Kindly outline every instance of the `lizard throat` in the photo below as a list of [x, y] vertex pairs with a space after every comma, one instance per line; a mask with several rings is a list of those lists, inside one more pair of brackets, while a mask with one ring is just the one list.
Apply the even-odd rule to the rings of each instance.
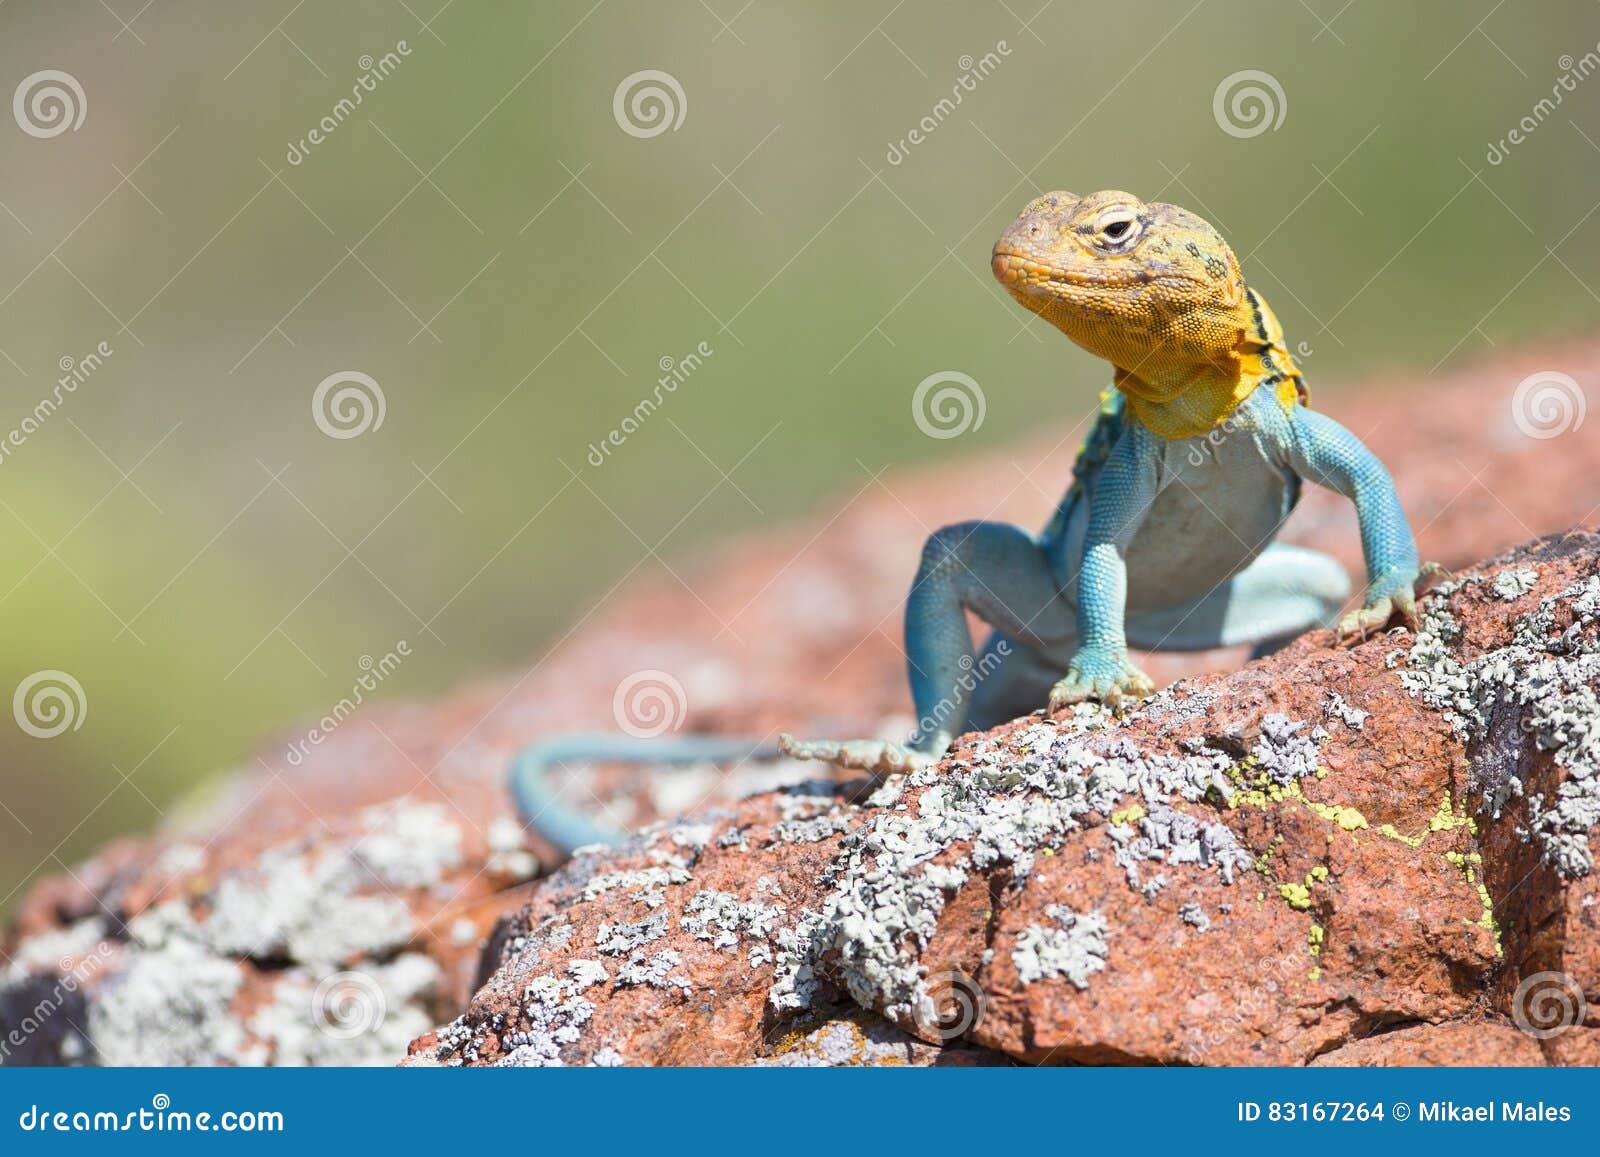
[[1115, 364], [1114, 385], [1126, 396], [1131, 415], [1163, 439], [1176, 440], [1202, 435], [1222, 425], [1259, 386], [1270, 385], [1286, 411], [1308, 397], [1300, 372], [1287, 350], [1280, 325], [1267, 304], [1253, 290], [1246, 290], [1240, 304], [1248, 315], [1241, 328], [1243, 336], [1232, 353], [1221, 361], [1171, 362], [1157, 358], [1144, 358], [1131, 370]]
[[1130, 412], [1145, 426], [1164, 439], [1177, 440], [1202, 435], [1222, 425], [1266, 377], [1254, 373], [1230, 372], [1220, 367], [1203, 367], [1183, 376], [1167, 375], [1158, 383], [1117, 368], [1113, 382], [1126, 398]]

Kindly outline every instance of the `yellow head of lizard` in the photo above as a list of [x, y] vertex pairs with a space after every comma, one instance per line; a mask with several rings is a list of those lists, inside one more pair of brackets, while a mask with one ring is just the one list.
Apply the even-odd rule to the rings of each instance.
[[1213, 226], [1179, 206], [1144, 202], [1123, 191], [1102, 191], [1082, 197], [1058, 191], [1034, 199], [996, 243], [991, 261], [995, 276], [1024, 307], [1048, 320], [1081, 347], [1113, 363], [1116, 381], [1135, 417], [1164, 438], [1192, 437], [1220, 425], [1256, 386], [1270, 380], [1286, 407], [1305, 394], [1298, 369], [1287, 351], [1279, 323], [1260, 296], [1245, 286], [1237, 258]]

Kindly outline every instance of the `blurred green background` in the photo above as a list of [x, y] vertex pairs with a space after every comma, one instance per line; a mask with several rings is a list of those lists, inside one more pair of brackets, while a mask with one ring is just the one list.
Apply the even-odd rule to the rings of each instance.
[[[1150, 4], [568, 0], [527, 4], [389, 0], [221, 5], [179, 0], [11, 0], [0, 8], [0, 92], [50, 68], [76, 79], [87, 112], [79, 128], [43, 138], [0, 116], [0, 439], [54, 392], [62, 359], [113, 351], [0, 465], [0, 690], [58, 668], [85, 688], [84, 725], [50, 740], [0, 726], [0, 895], [73, 861], [111, 833], [147, 827], [180, 791], [247, 758], [265, 734], [319, 714], [402, 638], [413, 650], [379, 695], [418, 696], [528, 661], [655, 547], [670, 565], [723, 535], [790, 517], [861, 485], [864, 467], [950, 458], [1077, 418], [1106, 373], [1004, 298], [986, 270], [992, 239], [1036, 191], [1116, 187], [1188, 205], [1224, 229], [1322, 390], [1384, 365], [1428, 375], [1490, 349], [1592, 326], [1600, 235], [1600, 77], [1577, 81], [1558, 107], [1534, 110], [1600, 40], [1595, 3], [1200, 2]], [[960, 439], [930, 441], [909, 418], [915, 383], [945, 368], [972, 374], [986, 392], [986, 422]], [[316, 385], [339, 370], [370, 374], [386, 401], [383, 425], [349, 439], [326, 437], [311, 417]], [[682, 123], [653, 137], [626, 133], [613, 109], [619, 84], [643, 69], [671, 74]], [[1219, 84], [1244, 69], [1270, 73], [1282, 122], [1253, 136], [1224, 132], [1213, 111]], [[660, 363], [704, 344], [713, 351], [652, 418], [595, 466], [589, 451], [654, 391]], [[352, 110], [334, 108], [387, 52], [395, 61]], [[337, 127], [291, 164], [291, 145], [332, 114]], [[1492, 165], [1486, 154], [1527, 116], [1536, 128]]]

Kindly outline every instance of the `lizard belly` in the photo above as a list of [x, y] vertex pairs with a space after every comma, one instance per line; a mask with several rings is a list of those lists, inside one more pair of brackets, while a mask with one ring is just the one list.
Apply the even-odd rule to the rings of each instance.
[[1169, 606], [1206, 595], [1253, 561], [1274, 538], [1298, 497], [1298, 478], [1270, 460], [1244, 415], [1244, 424], [1200, 437], [1165, 443], [1161, 468], [1164, 485], [1127, 550], [1129, 609]]

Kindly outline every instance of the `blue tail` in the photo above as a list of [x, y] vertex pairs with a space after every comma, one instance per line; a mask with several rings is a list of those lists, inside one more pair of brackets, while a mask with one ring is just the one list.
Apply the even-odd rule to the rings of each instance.
[[509, 772], [512, 795], [525, 823], [568, 857], [579, 847], [597, 844], [614, 846], [626, 840], [628, 833], [598, 825], [563, 802], [547, 780], [547, 772], [554, 764], [603, 762], [679, 766], [697, 764], [772, 760], [781, 757], [777, 743], [753, 739], [712, 736], [678, 736], [658, 738], [637, 738], [606, 734], [575, 734], [538, 743], [523, 750], [516, 757]]

